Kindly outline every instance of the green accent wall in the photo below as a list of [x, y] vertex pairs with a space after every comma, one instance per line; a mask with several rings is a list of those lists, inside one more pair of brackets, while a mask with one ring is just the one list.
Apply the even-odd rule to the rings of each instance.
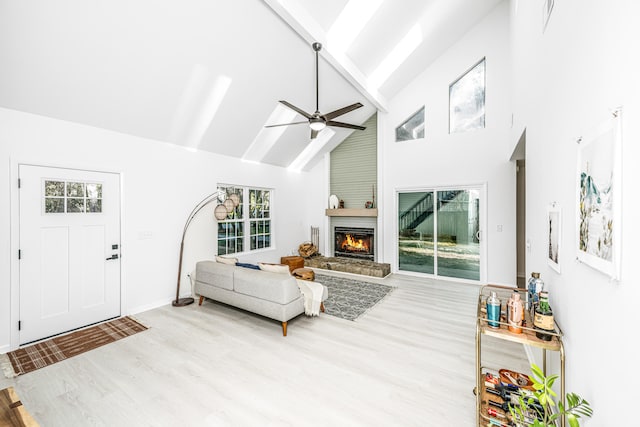
[[[367, 201], [372, 201], [374, 187], [377, 192], [377, 114], [373, 114], [363, 125], [367, 128], [363, 131], [355, 131], [330, 153], [330, 194], [334, 194], [340, 199], [344, 200], [345, 208], [364, 208]], [[376, 193], [375, 207], [378, 203]]]

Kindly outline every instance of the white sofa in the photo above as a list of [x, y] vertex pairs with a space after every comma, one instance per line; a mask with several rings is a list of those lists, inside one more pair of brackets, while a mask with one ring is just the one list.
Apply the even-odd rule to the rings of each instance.
[[[196, 278], [194, 288], [195, 293], [199, 296], [199, 305], [201, 305], [205, 297], [276, 320], [282, 323], [283, 336], [287, 336], [287, 325], [289, 320], [305, 312], [303, 296], [294, 277], [288, 274], [270, 272], [212, 261], [201, 261], [196, 264]], [[329, 291], [324, 286], [322, 301], [326, 300]], [[320, 311], [325, 311], [322, 303]]]

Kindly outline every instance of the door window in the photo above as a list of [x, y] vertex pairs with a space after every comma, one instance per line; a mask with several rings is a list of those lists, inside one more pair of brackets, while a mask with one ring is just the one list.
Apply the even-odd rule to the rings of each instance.
[[92, 183], [71, 181], [51, 180], [44, 180], [43, 191], [43, 198], [44, 212], [48, 214], [65, 213], [102, 213], [102, 183]]

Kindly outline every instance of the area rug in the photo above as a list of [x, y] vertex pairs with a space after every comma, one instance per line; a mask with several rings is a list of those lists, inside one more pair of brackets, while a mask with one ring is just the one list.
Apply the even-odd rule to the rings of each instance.
[[132, 318], [127, 316], [62, 335], [24, 347], [0, 356], [0, 360], [5, 377], [10, 378], [42, 368], [105, 345], [145, 330], [148, 328]]
[[326, 275], [315, 273], [315, 281], [327, 286], [328, 290], [328, 295], [327, 299], [324, 303], [325, 309], [325, 313], [334, 316], [349, 320], [355, 321], [389, 294], [394, 288], [389, 286], [342, 277]]

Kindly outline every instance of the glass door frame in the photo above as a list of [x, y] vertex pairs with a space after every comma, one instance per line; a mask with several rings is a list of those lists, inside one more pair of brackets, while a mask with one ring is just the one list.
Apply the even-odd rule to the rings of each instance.
[[[418, 277], [426, 277], [441, 280], [477, 284], [483, 284], [487, 283], [487, 229], [487, 183], [479, 184], [456, 185], [405, 187], [395, 189], [394, 226], [394, 262], [393, 269], [394, 273], [399, 274]], [[479, 248], [480, 260], [479, 267], [480, 279], [476, 280], [443, 276], [438, 275], [437, 256], [438, 247], [437, 240], [437, 232], [434, 232], [434, 274], [400, 270], [400, 254], [398, 242], [399, 231], [399, 222], [398, 218], [400, 193], [423, 192], [435, 192], [434, 203], [437, 203], [437, 195], [438, 191], [449, 191], [451, 190], [478, 190], [480, 203], [479, 210]], [[438, 221], [437, 214], [434, 217], [434, 231], [437, 230]]]

